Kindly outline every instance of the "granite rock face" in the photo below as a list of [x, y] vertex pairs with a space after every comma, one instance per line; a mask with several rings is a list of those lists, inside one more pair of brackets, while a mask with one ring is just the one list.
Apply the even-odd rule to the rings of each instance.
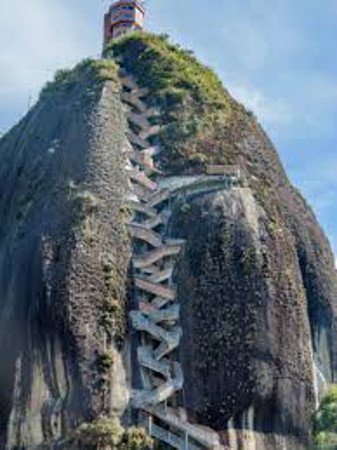
[[[289, 182], [270, 142], [259, 127], [252, 130], [250, 118], [242, 135], [246, 138], [239, 144], [242, 151], [240, 156], [241, 168], [245, 168], [250, 187], [188, 199], [185, 205], [177, 205], [170, 229], [175, 236], [186, 239], [188, 244], [176, 275], [182, 307], [182, 316], [184, 335], [180, 353], [187, 376], [182, 401], [194, 421], [212, 426], [224, 436], [224, 440], [233, 448], [299, 449], [306, 448], [310, 439], [311, 418], [324, 387], [336, 380], [336, 272], [331, 249], [310, 208]], [[265, 196], [255, 185], [255, 177], [249, 176], [252, 171], [273, 180], [277, 189]], [[245, 155], [254, 154], [255, 166], [246, 160]]]
[[[268, 216], [256, 201], [251, 189], [239, 188], [222, 193], [210, 194], [191, 200], [176, 217], [171, 226], [179, 237], [187, 239], [186, 253], [180, 262], [176, 275], [182, 307], [182, 324], [184, 332], [180, 353], [186, 377], [182, 403], [187, 409], [193, 421], [211, 426], [223, 434], [225, 440], [234, 448], [240, 443], [246, 448], [253, 444], [260, 448], [277, 448], [275, 436], [287, 443], [287, 448], [299, 448], [307, 442], [309, 430], [310, 416], [314, 408], [313, 367], [309, 316], [297, 257], [287, 232], [278, 247], [268, 234]], [[282, 292], [276, 282], [282, 278]]]
[[[51, 442], [64, 442], [78, 425], [105, 415], [119, 416], [130, 423], [134, 419], [128, 408], [133, 375], [132, 346], [136, 336], [128, 326], [128, 311], [134, 307], [133, 275], [130, 266], [131, 248], [126, 226], [130, 218], [126, 200], [129, 189], [124, 157], [127, 123], [117, 80], [97, 83], [83, 74], [71, 87], [62, 87], [44, 95], [24, 119], [0, 140], [0, 448], [38, 448]], [[186, 245], [174, 274], [181, 308], [182, 343], [177, 354], [183, 366], [185, 382], [183, 392], [175, 400], [175, 405], [184, 408], [190, 421], [213, 428], [232, 449], [304, 449], [310, 440], [311, 417], [324, 384], [337, 380], [336, 335], [337, 279], [331, 249], [310, 208], [289, 182], [273, 146], [254, 118], [236, 107], [234, 115], [212, 135], [207, 134], [198, 143], [201, 156], [208, 152], [208, 162], [238, 164], [242, 172], [242, 185], [229, 190], [180, 197], [172, 203], [172, 217], [167, 230], [168, 236], [186, 239]], [[162, 164], [163, 176], [199, 172], [194, 163], [179, 161], [176, 172], [167, 165], [169, 149], [166, 145], [158, 163]]]
[[[125, 333], [124, 306], [124, 283], [129, 262], [128, 237], [125, 222], [124, 199], [128, 189], [122, 155], [126, 125], [119, 97], [119, 89], [111, 81], [100, 87], [93, 87], [93, 81], [83, 76], [71, 90], [56, 92], [44, 96], [23, 120], [0, 141], [1, 162], [0, 175], [0, 360], [0, 424], [1, 448], [8, 442], [8, 448], [35, 448], [44, 442], [64, 436], [80, 422], [89, 421], [105, 411], [123, 408], [128, 401], [123, 364], [114, 380], [110, 380], [109, 357], [115, 360], [114, 373], [118, 366]], [[111, 401], [110, 390], [117, 394]]]

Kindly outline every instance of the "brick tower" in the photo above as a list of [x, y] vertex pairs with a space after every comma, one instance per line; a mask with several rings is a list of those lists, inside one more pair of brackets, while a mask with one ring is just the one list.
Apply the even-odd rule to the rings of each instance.
[[104, 46], [112, 39], [116, 39], [124, 34], [134, 30], [142, 30], [144, 25], [144, 19], [145, 13], [144, 2], [140, 0], [118, 0], [113, 3], [104, 17]]

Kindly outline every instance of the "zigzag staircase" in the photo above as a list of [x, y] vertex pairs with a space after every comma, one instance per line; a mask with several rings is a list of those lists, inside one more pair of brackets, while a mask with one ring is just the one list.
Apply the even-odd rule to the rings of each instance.
[[170, 217], [169, 199], [176, 194], [169, 187], [162, 188], [153, 180], [161, 172], [155, 167], [154, 158], [159, 153], [159, 147], [151, 145], [150, 140], [156, 137], [160, 131], [160, 126], [153, 124], [153, 118], [159, 116], [160, 111], [154, 108], [148, 108], [144, 99], [150, 91], [140, 88], [133, 78], [121, 72], [120, 78], [123, 87], [122, 100], [127, 107], [127, 116], [129, 123], [129, 146], [125, 150], [128, 172], [133, 195], [128, 199], [130, 208], [134, 211], [132, 222], [128, 226], [134, 241], [133, 265], [135, 276], [135, 283], [139, 298], [139, 309], [129, 313], [133, 327], [139, 331], [141, 344], [138, 349], [138, 361], [143, 389], [134, 391], [132, 397], [132, 406], [141, 411], [142, 416], [146, 419], [149, 432], [153, 437], [179, 450], [221, 449], [218, 434], [209, 429], [191, 424], [176, 410], [167, 407], [168, 401], [178, 392], [182, 390], [184, 379], [181, 365], [175, 358], [175, 351], [179, 345], [183, 330], [178, 326], [180, 307], [176, 297], [176, 288], [172, 282], [172, 276], [176, 261], [184, 245], [184, 241], [165, 237], [166, 226]]

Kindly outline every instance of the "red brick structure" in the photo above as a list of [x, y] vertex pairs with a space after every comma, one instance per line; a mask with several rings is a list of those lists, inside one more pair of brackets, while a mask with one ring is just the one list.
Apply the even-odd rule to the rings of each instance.
[[120, 0], [113, 3], [110, 7], [108, 13], [105, 14], [104, 19], [104, 46], [112, 39], [115, 39], [130, 31], [137, 30], [142, 30], [144, 26], [144, 22], [145, 10], [143, 1], [139, 0]]

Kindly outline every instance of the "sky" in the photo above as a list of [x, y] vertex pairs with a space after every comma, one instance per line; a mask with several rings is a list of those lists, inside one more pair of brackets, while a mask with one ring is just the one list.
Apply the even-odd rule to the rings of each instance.
[[[169, 34], [174, 42], [192, 50], [206, 64], [216, 71], [229, 91], [249, 109], [253, 111], [275, 144], [291, 180], [302, 192], [312, 206], [329, 238], [337, 256], [337, 57], [336, 46], [337, 24], [337, 0], [209, 0], [205, 1], [187, 0], [148, 0], [147, 29], [152, 32]], [[21, 118], [36, 99], [39, 91], [46, 81], [52, 79], [55, 70], [72, 66], [85, 57], [99, 57], [102, 44], [102, 16], [109, 4], [107, 0], [1, 0], [0, 29], [0, 132], [5, 132]]]

